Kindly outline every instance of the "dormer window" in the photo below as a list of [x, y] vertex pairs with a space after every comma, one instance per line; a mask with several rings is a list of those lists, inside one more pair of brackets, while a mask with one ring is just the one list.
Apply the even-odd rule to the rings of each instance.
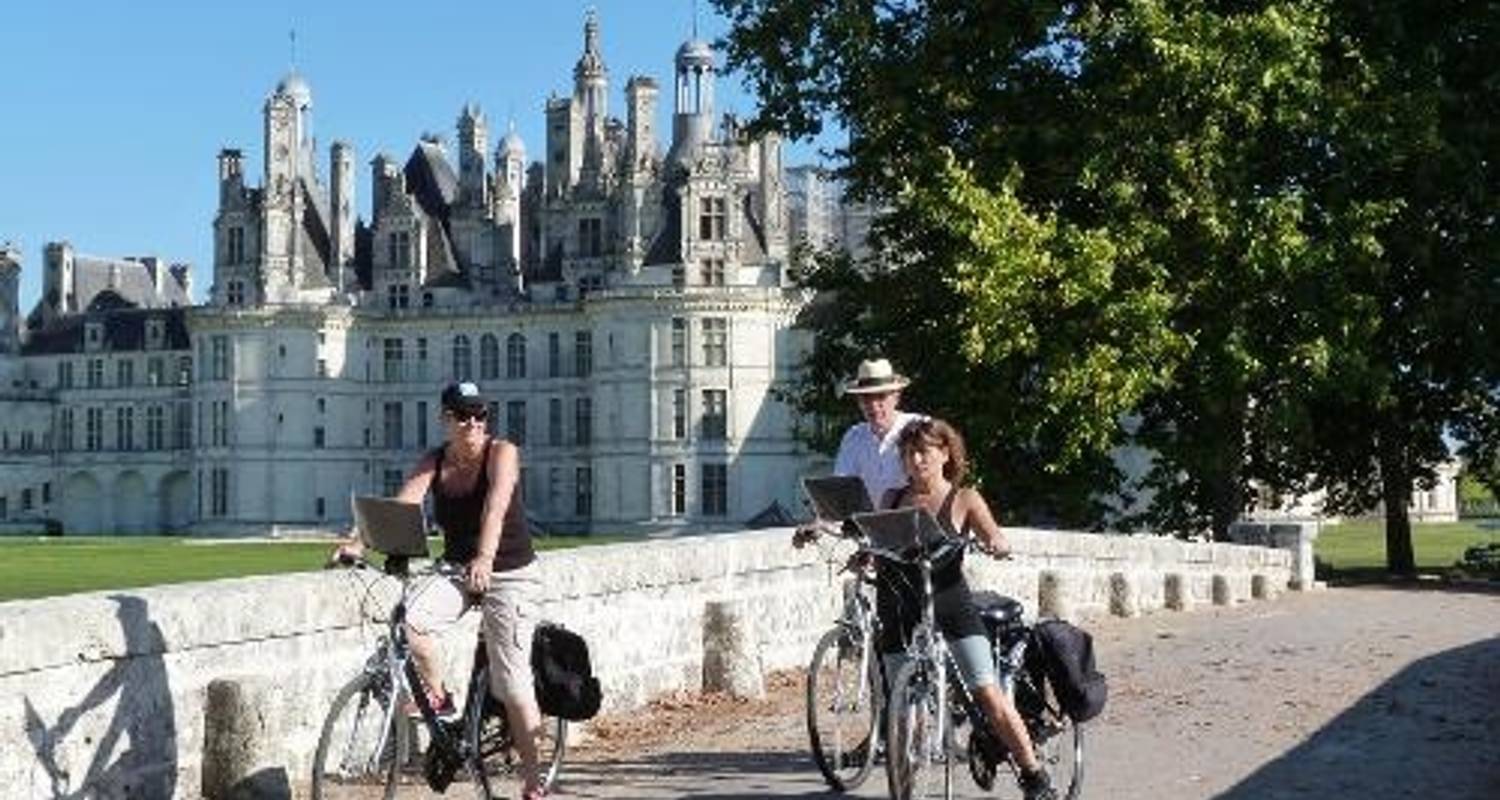
[[98, 350], [102, 347], [103, 331], [103, 326], [102, 322], [94, 321], [90, 321], [85, 324], [85, 335], [86, 349], [90, 351]]
[[146, 322], [146, 329], [147, 347], [150, 349], [160, 349], [164, 336], [164, 328], [163, 321], [159, 319], [148, 319]]
[[725, 238], [727, 226], [727, 216], [726, 199], [721, 196], [700, 198], [699, 233], [699, 239], [707, 241], [719, 241]]

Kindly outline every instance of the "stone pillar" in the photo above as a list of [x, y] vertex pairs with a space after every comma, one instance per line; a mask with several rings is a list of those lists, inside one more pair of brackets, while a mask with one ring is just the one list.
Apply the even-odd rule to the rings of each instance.
[[736, 697], [759, 699], [765, 697], [765, 689], [759, 640], [755, 630], [755, 616], [745, 601], [724, 600], [707, 602], [705, 609], [703, 627], [703, 690], [709, 692], [723, 692]]
[[1273, 547], [1290, 550], [1293, 554], [1292, 573], [1289, 587], [1295, 590], [1309, 590], [1323, 588], [1323, 584], [1316, 580], [1313, 546], [1320, 532], [1321, 525], [1317, 522], [1276, 523], [1269, 526], [1269, 533]]
[[1040, 573], [1038, 591], [1038, 612], [1040, 616], [1047, 616], [1070, 620], [1073, 612], [1072, 589], [1071, 582], [1060, 571], [1046, 570]]
[[1194, 604], [1190, 583], [1187, 576], [1182, 573], [1168, 573], [1164, 580], [1164, 603], [1168, 609], [1179, 611], [1192, 611]]
[[268, 693], [246, 681], [227, 679], [210, 681], [207, 688], [204, 706], [204, 738], [201, 783], [202, 796], [208, 800], [282, 800], [292, 795], [286, 770], [278, 767], [256, 770], [257, 764], [274, 761], [274, 752], [282, 743], [273, 739], [268, 730], [266, 709], [272, 699]]
[[1213, 604], [1223, 606], [1233, 604], [1233, 598], [1230, 583], [1228, 577], [1222, 574], [1213, 574], [1211, 581], [1211, 594]]
[[1125, 572], [1115, 572], [1110, 576], [1109, 593], [1110, 614], [1121, 617], [1136, 617], [1140, 615], [1139, 588], [1135, 580]]

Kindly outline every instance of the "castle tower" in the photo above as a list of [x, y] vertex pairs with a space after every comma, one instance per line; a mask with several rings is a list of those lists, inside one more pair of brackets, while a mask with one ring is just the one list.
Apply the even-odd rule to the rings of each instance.
[[485, 118], [477, 106], [466, 103], [457, 121], [459, 158], [459, 204], [468, 208], [483, 209], [488, 206], [487, 190], [485, 176], [486, 171], [487, 125]]
[[76, 311], [75, 259], [72, 247], [68, 242], [49, 242], [44, 247], [43, 299], [45, 306], [53, 316], [60, 316]]
[[264, 109], [265, 174], [261, 225], [263, 250], [257, 277], [261, 297], [270, 302], [287, 301], [300, 283], [302, 255], [298, 250], [303, 213], [303, 177], [310, 178], [312, 93], [304, 79], [294, 71], [283, 78], [266, 102]]
[[654, 79], [644, 76], [633, 76], [626, 84], [627, 111], [627, 157], [629, 165], [626, 174], [633, 175], [644, 171], [656, 155], [655, 123], [655, 112], [659, 86]]
[[10, 242], [0, 243], [0, 356], [19, 354], [20, 315], [19, 310], [19, 278], [21, 270], [21, 254]]
[[581, 180], [591, 183], [595, 182], [605, 167], [604, 160], [604, 132], [607, 108], [608, 77], [599, 48], [599, 27], [596, 13], [590, 8], [585, 19], [584, 50], [574, 69], [575, 86], [573, 99], [575, 112], [582, 125], [583, 151]]
[[677, 52], [675, 60], [676, 74], [676, 97], [672, 149], [672, 155], [679, 160], [686, 160], [711, 139], [713, 120], [713, 90], [715, 79], [715, 56], [710, 44], [696, 39], [684, 43]]
[[581, 142], [573, 132], [574, 104], [569, 98], [552, 97], [546, 103], [545, 114], [547, 123], [546, 134], [547, 164], [545, 171], [546, 198], [560, 198], [576, 183], [581, 159]]
[[759, 142], [759, 173], [757, 203], [765, 234], [767, 254], [770, 258], [784, 262], [788, 255], [788, 228], [782, 145], [780, 136], [773, 131], [763, 136]]
[[513, 269], [519, 269], [521, 262], [521, 201], [525, 186], [525, 145], [516, 133], [513, 125], [502, 139], [497, 148], [495, 156], [496, 165], [493, 215], [496, 224], [502, 227], [503, 237], [500, 248], [502, 255], [508, 258]]
[[330, 276], [338, 290], [344, 291], [354, 287], [353, 265], [355, 250], [355, 202], [354, 149], [348, 142], [336, 141], [331, 148], [331, 186], [330, 197], [332, 262], [329, 266]]

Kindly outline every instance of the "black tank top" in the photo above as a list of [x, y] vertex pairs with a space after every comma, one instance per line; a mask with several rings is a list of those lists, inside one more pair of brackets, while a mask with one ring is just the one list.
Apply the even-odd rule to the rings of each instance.
[[[885, 653], [902, 652], [921, 614], [921, 571], [918, 565], [877, 559], [877, 614], [881, 622], [880, 650]], [[962, 571], [964, 548], [958, 548], [953, 554], [933, 564], [932, 577], [935, 619], [939, 630], [950, 640], [972, 635], [984, 635], [984, 629]], [[948, 536], [959, 536], [952, 523], [952, 507], [959, 487], [954, 486], [945, 498], [936, 517]], [[903, 487], [889, 507], [899, 508], [909, 490]]]
[[[471, 490], [466, 495], [450, 496], [444, 494], [441, 481], [446, 444], [434, 450], [436, 466], [432, 489], [434, 517], [444, 534], [444, 560], [462, 564], [470, 562], [478, 552], [479, 535], [486, 497], [490, 488], [488, 461], [493, 438], [488, 438], [482, 455], [480, 471]], [[518, 480], [513, 491], [503, 522], [501, 534], [493, 565], [494, 571], [508, 571], [529, 565], [535, 558]]]

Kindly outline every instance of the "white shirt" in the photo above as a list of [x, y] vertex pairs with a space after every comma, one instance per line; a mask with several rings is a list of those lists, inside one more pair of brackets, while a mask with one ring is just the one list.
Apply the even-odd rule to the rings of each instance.
[[888, 490], [906, 486], [908, 482], [901, 459], [898, 442], [902, 429], [912, 422], [927, 418], [923, 415], [898, 411], [891, 427], [882, 439], [878, 440], [867, 422], [858, 423], [847, 430], [837, 452], [833, 474], [858, 476], [863, 480], [873, 508], [880, 508], [881, 501]]

